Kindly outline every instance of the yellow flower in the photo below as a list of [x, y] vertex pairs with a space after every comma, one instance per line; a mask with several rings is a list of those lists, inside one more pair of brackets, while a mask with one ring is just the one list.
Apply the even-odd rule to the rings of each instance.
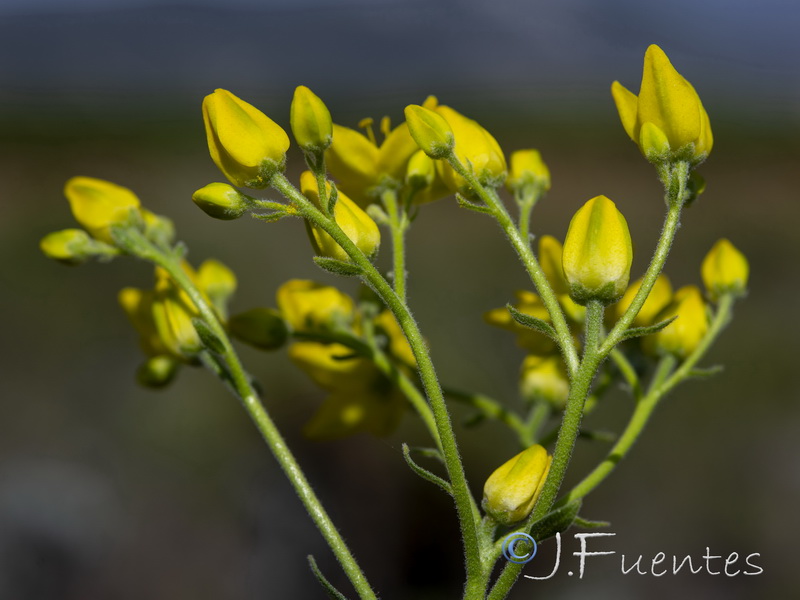
[[745, 256], [728, 240], [724, 238], [718, 240], [703, 260], [701, 271], [705, 286], [712, 301], [717, 301], [721, 295], [728, 293], [738, 296], [743, 295], [746, 289], [749, 273], [749, 265]]
[[594, 298], [605, 304], [613, 303], [623, 295], [628, 284], [632, 257], [632, 244], [626, 220], [611, 200], [604, 196], [597, 196], [586, 203], [572, 218], [564, 243], [562, 262], [564, 274], [570, 287], [570, 295], [578, 303], [584, 305]]
[[405, 183], [413, 190], [412, 203], [418, 205], [427, 203], [449, 195], [449, 191], [437, 173], [434, 160], [427, 156], [422, 150], [418, 150], [411, 158], [408, 164]]
[[363, 207], [376, 200], [379, 186], [388, 180], [397, 183], [403, 183], [408, 162], [418, 148], [411, 135], [406, 122], [390, 130], [388, 120], [384, 120], [382, 129], [385, 136], [383, 143], [379, 147], [371, 130], [372, 119], [362, 121], [368, 128], [369, 138], [350, 128], [333, 123], [333, 143], [325, 153], [326, 166], [337, 181], [337, 187], [355, 201], [358, 205]]
[[70, 178], [66, 183], [64, 192], [69, 202], [74, 218], [96, 239], [109, 244], [115, 244], [109, 228], [114, 225], [123, 225], [134, 224], [141, 218], [139, 212], [140, 202], [137, 196], [129, 189], [104, 180], [83, 176]]
[[301, 332], [311, 332], [315, 330], [325, 330], [349, 323], [353, 320], [354, 304], [351, 298], [334, 287], [322, 285], [312, 281], [294, 279], [286, 282], [278, 290], [276, 296], [278, 308], [291, 329]]
[[531, 402], [543, 400], [551, 404], [559, 410], [564, 408], [569, 392], [569, 383], [563, 362], [560, 357], [556, 355], [546, 356], [528, 355], [523, 362], [521, 370], [520, 383], [520, 390], [523, 398]]
[[192, 196], [192, 201], [211, 217], [222, 220], [231, 220], [238, 219], [246, 213], [251, 205], [247, 197], [229, 184], [223, 183], [211, 183], [196, 191]]
[[494, 520], [503, 525], [511, 525], [523, 520], [531, 513], [544, 485], [552, 460], [543, 446], [533, 445], [506, 462], [493, 472], [487, 480], [484, 487], [483, 508]]
[[191, 319], [199, 317], [199, 312], [185, 292], [179, 288], [167, 273], [162, 268], [156, 268], [156, 285], [151, 309], [156, 331], [169, 354], [176, 358], [190, 362], [203, 349], [203, 345]]
[[672, 304], [658, 316], [657, 320], [661, 321], [669, 319], [677, 315], [677, 319], [657, 333], [644, 338], [645, 349], [652, 353], [667, 353], [672, 354], [681, 359], [685, 358], [693, 352], [701, 342], [708, 330], [708, 319], [706, 307], [700, 291], [696, 286], [690, 285], [680, 289], [675, 293]]
[[689, 160], [695, 163], [703, 162], [713, 147], [713, 139], [709, 119], [698, 95], [690, 83], [675, 70], [665, 53], [657, 45], [650, 45], [646, 52], [641, 87], [638, 97], [616, 81], [612, 85], [611, 91], [618, 110], [623, 127], [629, 136], [639, 147], [644, 156], [653, 163], [677, 158]]
[[297, 342], [289, 348], [289, 358], [313, 379], [317, 385], [331, 393], [305, 428], [306, 435], [315, 439], [335, 439], [360, 432], [368, 432], [379, 436], [388, 434], [397, 426], [404, 410], [405, 402], [402, 396], [378, 370], [372, 362], [364, 358], [352, 356], [352, 350], [339, 344], [324, 344], [313, 342]]
[[218, 260], [210, 259], [203, 262], [197, 270], [196, 279], [197, 285], [208, 297], [211, 301], [220, 317], [224, 317], [226, 313], [226, 307], [227, 303], [233, 295], [237, 287], [237, 280], [235, 275], [232, 270]]
[[576, 323], [582, 323], [585, 319], [586, 308], [576, 303], [569, 295], [569, 286], [565, 277], [562, 264], [563, 248], [561, 242], [551, 235], [545, 235], [540, 238], [539, 247], [539, 260], [543, 271], [558, 299], [560, 305], [569, 319]]
[[[334, 210], [334, 218], [345, 234], [367, 257], [372, 257], [377, 253], [380, 242], [380, 233], [377, 225], [366, 212], [339, 190], [337, 201]], [[311, 242], [317, 255], [350, 262], [350, 258], [343, 248], [327, 233], [315, 225], [307, 223]], [[300, 185], [302, 193], [318, 207], [321, 208], [316, 178], [310, 171], [306, 171], [301, 174]], [[326, 183], [329, 194], [331, 189], [330, 185]]]
[[[637, 327], [646, 326], [656, 323], [655, 318], [672, 300], [672, 286], [667, 276], [662, 273], [657, 278], [647, 298], [631, 324]], [[642, 281], [640, 278], [629, 287], [619, 302], [615, 307], [617, 318], [621, 318], [631, 304], [641, 285]]]
[[[455, 140], [454, 152], [459, 161], [472, 171], [480, 182], [485, 185], [495, 186], [499, 185], [505, 180], [507, 167], [503, 151], [493, 136], [475, 121], [464, 116], [448, 106], [440, 105], [435, 107], [435, 111], [449, 124]], [[447, 161], [437, 161], [437, 171], [445, 184], [452, 192], [465, 190], [469, 187], [465, 179], [455, 172]]]
[[79, 229], [67, 229], [49, 233], [40, 242], [40, 249], [47, 257], [66, 264], [75, 265], [83, 263], [95, 254], [92, 249], [93, 243], [86, 231]]
[[307, 152], [317, 153], [325, 150], [332, 144], [332, 122], [330, 112], [320, 98], [313, 93], [308, 87], [300, 85], [296, 88], [291, 106], [290, 121], [292, 132], [300, 148]]
[[242, 187], [261, 188], [266, 187], [275, 172], [283, 170], [286, 152], [290, 144], [289, 139], [284, 130], [263, 113], [227, 90], [218, 89], [204, 99], [202, 109], [209, 150], [213, 161], [222, 172], [234, 185]]
[[137, 288], [127, 287], [119, 291], [118, 301], [140, 338], [140, 346], [145, 355], [149, 357], [168, 354], [168, 350], [158, 334], [153, 317], [152, 310], [155, 293], [151, 290], [142, 290]]
[[540, 152], [534, 149], [528, 149], [524, 150], [518, 150], [511, 154], [510, 160], [511, 166], [506, 185], [510, 192], [516, 192], [521, 190], [526, 186], [535, 186], [540, 188], [545, 191], [550, 189], [551, 185], [550, 173], [549, 169], [542, 159]]

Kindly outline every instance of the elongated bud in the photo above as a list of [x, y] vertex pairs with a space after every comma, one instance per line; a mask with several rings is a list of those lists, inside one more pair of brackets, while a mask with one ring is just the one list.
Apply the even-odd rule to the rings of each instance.
[[632, 258], [632, 244], [626, 220], [611, 200], [604, 196], [597, 196], [586, 203], [572, 218], [564, 243], [562, 261], [564, 273], [570, 288], [570, 295], [578, 303], [584, 305], [594, 299], [606, 304], [616, 302], [624, 293], [628, 283]]
[[228, 327], [232, 335], [243, 342], [263, 350], [273, 350], [281, 348], [286, 342], [288, 338], [288, 330], [286, 322], [277, 310], [259, 307], [232, 316], [228, 322]]
[[286, 152], [290, 144], [289, 139], [284, 130], [263, 113], [227, 90], [219, 89], [204, 98], [202, 110], [210, 154], [214, 162], [231, 183], [241, 187], [262, 188], [267, 186], [272, 176], [284, 168]]
[[339, 325], [349, 324], [353, 320], [354, 303], [350, 297], [334, 287], [324, 285], [308, 280], [293, 279], [286, 282], [278, 290], [276, 296], [277, 304], [283, 318], [292, 330], [300, 332], [307, 332], [331, 329]]
[[[638, 327], [654, 324], [656, 317], [672, 300], [672, 286], [667, 276], [662, 273], [657, 278], [647, 298], [631, 324]], [[640, 278], [629, 287], [619, 302], [615, 307], [617, 318], [620, 318], [627, 310], [640, 288], [642, 281]]]
[[675, 320], [662, 330], [644, 339], [645, 349], [650, 352], [660, 354], [665, 353], [672, 354], [681, 359], [685, 358], [695, 350], [704, 337], [708, 330], [708, 319], [706, 307], [700, 291], [696, 286], [690, 285], [679, 289], [675, 294], [672, 303], [666, 310], [659, 314], [657, 320], [661, 321], [677, 316]]
[[48, 234], [40, 242], [40, 249], [47, 257], [69, 265], [76, 265], [81, 264], [93, 257], [109, 257], [119, 252], [113, 247], [90, 238], [86, 231], [79, 229], [65, 229]]
[[563, 362], [558, 355], [545, 356], [529, 355], [523, 361], [520, 378], [520, 389], [522, 397], [530, 402], [546, 401], [559, 410], [563, 409], [566, 403], [569, 392], [569, 383]]
[[511, 154], [510, 159], [510, 170], [509, 175], [506, 181], [506, 185], [511, 192], [516, 192], [520, 191], [527, 186], [534, 186], [544, 190], [549, 190], [551, 186], [550, 172], [549, 169], [542, 159], [539, 151], [534, 149], [527, 149], [525, 150], [519, 150]]
[[693, 86], [675, 70], [665, 53], [657, 45], [651, 45], [646, 51], [640, 92], [637, 96], [615, 81], [611, 89], [624, 129], [631, 139], [638, 144], [643, 155], [652, 162], [657, 163], [672, 160], [689, 160], [695, 164], [702, 162], [712, 149], [713, 139], [708, 116]]
[[[338, 197], [334, 210], [334, 219], [345, 234], [368, 258], [376, 254], [380, 244], [380, 233], [377, 225], [367, 213], [342, 192], [338, 192]], [[340, 245], [327, 233], [317, 226], [307, 222], [310, 239], [317, 255], [332, 258], [343, 261], [350, 261], [350, 257]], [[310, 200], [320, 207], [319, 193], [315, 176], [309, 171], [304, 171], [301, 176], [300, 185], [302, 193]], [[328, 195], [331, 190], [330, 185], [326, 183]]]
[[333, 138], [332, 119], [329, 111], [321, 99], [317, 96], [307, 87], [301, 85], [296, 88], [291, 106], [290, 119], [291, 128], [295, 139], [299, 147], [307, 152], [316, 153], [322, 152], [330, 147]]
[[211, 183], [194, 192], [192, 199], [196, 205], [211, 217], [222, 220], [232, 220], [237, 219], [244, 215], [251, 206], [250, 198], [227, 183]]
[[109, 244], [115, 244], [109, 228], [113, 225], [135, 225], [141, 219], [139, 211], [140, 203], [138, 198], [131, 190], [108, 181], [95, 178], [81, 176], [72, 178], [66, 182], [64, 192], [69, 202], [74, 218], [81, 225], [96, 239]]
[[732, 294], [739, 297], [745, 293], [749, 274], [749, 264], [745, 256], [728, 240], [724, 238], [717, 241], [703, 260], [701, 271], [704, 284], [712, 301], [716, 301], [724, 294]]
[[434, 111], [418, 105], [410, 105], [405, 108], [405, 115], [411, 135], [421, 150], [432, 159], [442, 159], [450, 154], [454, 146], [454, 137], [452, 129], [446, 120]]
[[482, 508], [501, 525], [510, 525], [523, 520], [530, 514], [545, 482], [550, 466], [552, 458], [542, 446], [534, 445], [514, 457], [495, 470], [485, 482]]

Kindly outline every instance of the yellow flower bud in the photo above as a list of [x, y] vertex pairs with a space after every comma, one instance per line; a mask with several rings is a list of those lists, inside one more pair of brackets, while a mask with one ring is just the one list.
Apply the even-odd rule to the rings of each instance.
[[[634, 326], [639, 327], [651, 325], [656, 322], [656, 316], [672, 301], [672, 286], [667, 276], [662, 273], [657, 278], [647, 298], [632, 323]], [[617, 318], [621, 318], [633, 301], [640, 288], [642, 281], [640, 278], [629, 287], [619, 302], [615, 307]]]
[[440, 159], [449, 155], [453, 149], [454, 143], [453, 133], [447, 121], [434, 111], [418, 105], [408, 105], [405, 109], [405, 115], [411, 134], [419, 148], [432, 159]]
[[370, 190], [377, 184], [378, 176], [378, 160], [379, 154], [378, 147], [358, 131], [333, 123], [333, 143], [325, 154], [326, 165], [331, 173], [336, 179], [339, 192], [343, 191], [354, 199], [361, 206], [365, 206], [371, 201]]
[[405, 180], [408, 185], [416, 190], [423, 189], [430, 186], [434, 181], [436, 174], [435, 165], [432, 159], [421, 150], [419, 150], [410, 158], [407, 168]]
[[552, 458], [541, 445], [533, 445], [505, 463], [493, 472], [487, 480], [484, 487], [483, 508], [494, 520], [503, 525], [510, 525], [523, 520], [530, 514], [543, 487], [549, 470]]
[[745, 256], [728, 240], [724, 238], [718, 240], [703, 260], [701, 271], [705, 286], [712, 301], [717, 301], [720, 296], [728, 293], [738, 296], [745, 294], [749, 273], [749, 264]]
[[194, 192], [192, 199], [196, 205], [211, 217], [222, 220], [231, 220], [238, 219], [247, 212], [251, 205], [248, 197], [227, 183], [211, 183]]
[[40, 242], [40, 249], [47, 257], [66, 264], [75, 265], [83, 263], [94, 255], [93, 248], [93, 242], [85, 230], [78, 229], [67, 229], [49, 233]]
[[647, 351], [653, 353], [667, 353], [672, 354], [681, 359], [685, 358], [693, 352], [701, 342], [708, 330], [708, 319], [706, 307], [700, 291], [696, 286], [690, 285], [682, 288], [677, 291], [670, 306], [658, 315], [657, 321], [668, 320], [677, 314], [677, 319], [660, 331], [644, 338], [644, 346]]
[[596, 196], [577, 211], [570, 222], [563, 249], [562, 265], [565, 276], [570, 287], [570, 295], [578, 303], [584, 305], [594, 298], [605, 304], [613, 303], [623, 295], [628, 284], [632, 257], [632, 244], [626, 220], [611, 200], [604, 196]]
[[[339, 191], [334, 211], [334, 219], [345, 234], [368, 258], [376, 255], [380, 242], [380, 233], [377, 225], [366, 212], [343, 193]], [[310, 239], [317, 255], [337, 259], [343, 261], [350, 261], [349, 256], [331, 236], [313, 224], [307, 223]], [[302, 193], [310, 200], [320, 207], [319, 193], [315, 176], [310, 171], [306, 171], [301, 174], [300, 185]], [[326, 184], [330, 193], [330, 185]]]
[[286, 152], [290, 144], [289, 139], [284, 130], [263, 113], [227, 90], [219, 89], [204, 98], [202, 110], [210, 154], [216, 165], [233, 184], [241, 187], [262, 188], [267, 186], [272, 175], [284, 168]]
[[644, 156], [653, 163], [673, 159], [683, 159], [698, 163], [707, 157], [713, 146], [713, 139], [708, 116], [696, 92], [690, 83], [675, 70], [665, 53], [657, 45], [650, 45], [646, 52], [640, 92], [638, 97], [616, 81], [612, 85], [611, 91], [618, 110], [623, 127], [629, 136], [639, 147]]
[[563, 362], [558, 355], [546, 356], [528, 355], [523, 362], [521, 370], [520, 383], [520, 390], [523, 397], [530, 402], [545, 401], [551, 404], [559, 410], [564, 408], [569, 392], [569, 383]]
[[506, 181], [506, 185], [511, 193], [520, 190], [526, 186], [534, 186], [539, 187], [543, 190], [549, 190], [551, 186], [550, 172], [549, 169], [542, 159], [539, 151], [534, 149], [528, 149], [526, 150], [519, 150], [511, 154], [510, 161], [511, 166], [509, 175]]
[[309, 332], [321, 329], [331, 329], [351, 322], [353, 318], [354, 304], [351, 298], [334, 287], [324, 285], [308, 280], [293, 279], [286, 282], [278, 290], [276, 296], [278, 308], [291, 329], [300, 332]]
[[[435, 109], [438, 114], [444, 118], [449, 125], [454, 137], [455, 145], [453, 149], [459, 161], [472, 171], [482, 184], [494, 186], [499, 185], [506, 177], [507, 165], [501, 148], [493, 136], [475, 121], [464, 116], [447, 106], [439, 105]], [[437, 165], [437, 170], [440, 176], [449, 189], [454, 192], [468, 188], [466, 181], [452, 169], [448, 162], [440, 161]]]
[[279, 312], [273, 309], [258, 307], [233, 316], [228, 320], [228, 328], [233, 336], [246, 343], [263, 350], [274, 350], [283, 346], [288, 338], [287, 324]]
[[226, 313], [225, 309], [228, 301], [234, 293], [237, 287], [237, 280], [235, 275], [232, 270], [218, 260], [210, 259], [203, 262], [198, 269], [196, 277], [196, 281], [198, 286], [208, 297], [221, 316], [224, 317]]
[[150, 356], [165, 355], [168, 351], [157, 331], [153, 317], [153, 304], [155, 295], [153, 291], [128, 287], [122, 289], [118, 295], [118, 301], [132, 325], [139, 335], [141, 348], [145, 355]]
[[290, 123], [294, 137], [301, 149], [307, 152], [317, 153], [325, 150], [331, 145], [333, 133], [331, 116], [329, 111], [321, 99], [317, 96], [307, 87], [301, 85], [296, 88], [290, 110]]
[[198, 317], [199, 313], [185, 292], [176, 285], [165, 271], [159, 268], [157, 272], [157, 278], [152, 305], [152, 315], [156, 330], [162, 342], [169, 354], [181, 360], [191, 361], [204, 346], [191, 320]]
[[140, 202], [137, 196], [129, 189], [104, 180], [88, 177], [74, 177], [66, 182], [64, 192], [69, 202], [74, 218], [81, 225], [96, 239], [110, 244], [114, 243], [110, 230], [111, 225], [122, 225], [135, 224], [140, 217], [139, 212]]

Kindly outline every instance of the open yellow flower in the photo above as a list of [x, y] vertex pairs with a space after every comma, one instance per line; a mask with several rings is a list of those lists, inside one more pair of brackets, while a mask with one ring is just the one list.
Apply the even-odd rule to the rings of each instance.
[[617, 81], [613, 82], [611, 90], [623, 126], [627, 134], [639, 147], [643, 155], [652, 162], [660, 162], [676, 158], [690, 160], [695, 163], [702, 162], [709, 154], [714, 143], [708, 116], [698, 95], [690, 83], [675, 70], [665, 53], [657, 45], [650, 45], [646, 51], [640, 93], [636, 96]]
[[354, 315], [354, 304], [351, 298], [333, 286], [327, 286], [308, 280], [292, 279], [281, 285], [276, 294], [277, 304], [280, 311], [287, 324], [295, 331], [302, 332], [312, 332], [316, 330], [325, 330], [352, 322]]
[[89, 177], [77, 176], [67, 181], [64, 192], [69, 202], [74, 218], [81, 225], [96, 239], [109, 244], [113, 244], [110, 228], [114, 225], [126, 225], [141, 217], [139, 212], [140, 202], [137, 196], [129, 189], [105, 180]]

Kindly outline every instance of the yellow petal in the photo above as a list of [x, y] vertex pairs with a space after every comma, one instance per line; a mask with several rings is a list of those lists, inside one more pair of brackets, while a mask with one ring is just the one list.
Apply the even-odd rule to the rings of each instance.
[[617, 81], [613, 81], [611, 88], [612, 96], [619, 114], [620, 119], [624, 129], [628, 135], [633, 141], [637, 141], [636, 126], [638, 103], [637, 96], [623, 86]]

